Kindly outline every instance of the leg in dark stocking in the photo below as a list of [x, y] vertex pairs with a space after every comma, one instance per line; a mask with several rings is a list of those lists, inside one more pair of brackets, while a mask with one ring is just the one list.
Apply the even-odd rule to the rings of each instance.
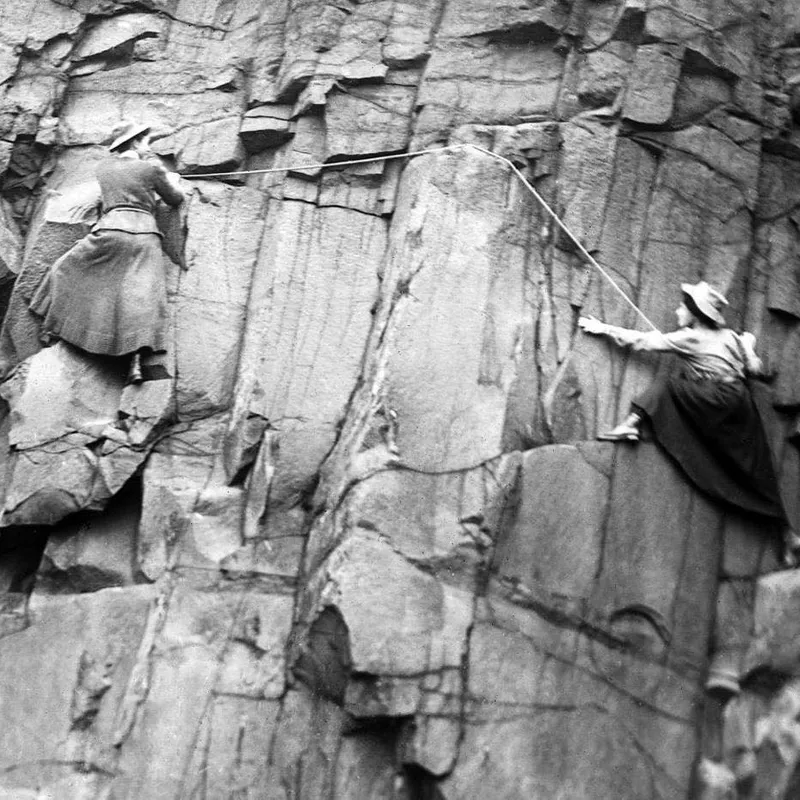
[[141, 361], [141, 351], [136, 351], [131, 357], [127, 383], [132, 384], [139, 384], [143, 382], [143, 377]]

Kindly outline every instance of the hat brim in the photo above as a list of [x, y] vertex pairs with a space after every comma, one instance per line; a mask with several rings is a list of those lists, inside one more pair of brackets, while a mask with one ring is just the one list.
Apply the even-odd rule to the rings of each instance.
[[123, 134], [117, 137], [109, 146], [109, 150], [114, 151], [124, 144], [141, 135], [152, 130], [150, 125], [139, 124], [134, 126]]
[[723, 316], [718, 310], [708, 303], [706, 299], [698, 296], [697, 287], [692, 284], [684, 283], [680, 285], [682, 293], [690, 299], [697, 310], [704, 316], [715, 323], [722, 326], [726, 324]]

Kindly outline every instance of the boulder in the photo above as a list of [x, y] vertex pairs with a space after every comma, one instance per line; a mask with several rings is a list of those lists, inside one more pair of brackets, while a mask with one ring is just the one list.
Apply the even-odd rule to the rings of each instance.
[[122, 411], [123, 389], [127, 367], [123, 359], [90, 355], [60, 342], [27, 359], [2, 386], [2, 397], [10, 406], [11, 424], [9, 435], [10, 460], [8, 468], [2, 526], [52, 524], [77, 511], [101, 509], [132, 475], [145, 458], [159, 428], [172, 411], [172, 382], [151, 381], [130, 389]]

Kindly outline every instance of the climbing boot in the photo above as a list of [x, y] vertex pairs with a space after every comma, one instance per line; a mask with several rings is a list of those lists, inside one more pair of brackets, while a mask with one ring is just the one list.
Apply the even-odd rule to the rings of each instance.
[[623, 422], [610, 431], [599, 434], [596, 438], [601, 441], [624, 442], [638, 442], [640, 438], [640, 433], [639, 424], [641, 421], [641, 415], [632, 412]]
[[601, 441], [622, 442], [630, 442], [634, 443], [639, 441], [640, 435], [638, 428], [621, 424], [610, 431], [599, 434], [596, 438]]
[[127, 382], [129, 384], [137, 385], [142, 383], [144, 379], [143, 377], [141, 361], [141, 356], [137, 351], [131, 358]]

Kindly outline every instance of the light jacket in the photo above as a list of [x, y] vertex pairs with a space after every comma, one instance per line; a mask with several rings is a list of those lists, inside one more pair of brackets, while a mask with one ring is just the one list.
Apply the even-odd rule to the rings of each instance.
[[118, 230], [133, 233], [153, 233], [161, 235], [153, 215], [159, 197], [170, 205], [178, 205], [183, 199], [183, 194], [170, 183], [166, 169], [160, 162], [112, 156], [100, 162], [96, 172], [102, 195], [102, 215], [91, 231]]

